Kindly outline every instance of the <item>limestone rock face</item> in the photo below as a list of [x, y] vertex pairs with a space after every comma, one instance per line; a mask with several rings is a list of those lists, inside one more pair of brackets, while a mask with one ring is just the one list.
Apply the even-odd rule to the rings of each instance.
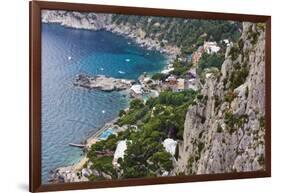
[[233, 45], [227, 50], [224, 62], [222, 66], [221, 73], [213, 74], [206, 79], [201, 92], [203, 96], [201, 100], [197, 100], [196, 104], [187, 111], [183, 136], [183, 140], [179, 147], [179, 157], [175, 171], [176, 173], [193, 174], [203, 174], [251, 171], [264, 170], [264, 159], [265, 153], [264, 138], [265, 132], [264, 128], [265, 100], [265, 86], [264, 82], [265, 70], [265, 38], [264, 25], [245, 22], [243, 25], [243, 32], [237, 46]]

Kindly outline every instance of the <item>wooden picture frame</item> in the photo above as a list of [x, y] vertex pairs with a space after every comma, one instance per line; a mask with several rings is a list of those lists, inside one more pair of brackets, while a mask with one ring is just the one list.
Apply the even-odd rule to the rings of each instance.
[[[174, 10], [147, 8], [97, 5], [89, 4], [63, 3], [61, 2], [29, 1], [30, 19], [30, 68], [30, 144], [29, 148], [30, 154], [30, 175], [29, 180], [30, 182], [29, 191], [34, 192], [55, 191], [81, 189], [115, 187], [145, 185], [159, 184], [176, 183], [204, 181], [223, 180], [235, 179], [271, 177], [271, 16], [223, 13], [205, 12], [192, 11]], [[256, 23], [261, 22], [266, 24], [265, 39], [265, 116], [264, 120], [265, 130], [265, 156], [264, 165], [265, 167], [263, 171], [235, 172], [231, 173], [188, 175], [172, 176], [152, 178], [137, 178], [117, 180], [106, 180], [95, 182], [61, 183], [55, 184], [43, 184], [41, 180], [41, 148], [42, 144], [41, 131], [41, 114], [42, 109], [41, 101], [42, 97], [41, 88], [41, 58], [42, 60], [41, 51], [41, 9], [87, 12], [108, 13], [147, 16], [165, 16], [191, 19], [220, 20], [245, 21]]]

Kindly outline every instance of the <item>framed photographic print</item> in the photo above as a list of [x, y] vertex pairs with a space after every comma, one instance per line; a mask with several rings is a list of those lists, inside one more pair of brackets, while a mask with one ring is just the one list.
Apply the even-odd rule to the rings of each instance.
[[247, 178], [270, 177], [271, 171], [271, 17], [267, 16], [143, 8], [35, 1], [30, 1], [30, 190], [31, 192], [157, 184]]

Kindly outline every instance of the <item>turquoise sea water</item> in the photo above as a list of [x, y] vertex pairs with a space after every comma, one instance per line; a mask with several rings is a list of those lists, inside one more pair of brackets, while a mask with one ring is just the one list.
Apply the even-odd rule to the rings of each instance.
[[165, 56], [155, 51], [148, 51], [140, 47], [128, 39], [105, 31], [94, 31], [66, 28], [56, 24], [42, 24], [42, 182], [47, 183], [49, 172], [57, 167], [69, 165], [74, 163], [81, 159], [82, 152], [79, 148], [70, 147], [68, 143], [80, 143], [94, 133], [107, 122], [111, 120], [117, 116], [120, 109], [128, 107], [128, 100], [122, 93], [116, 92], [109, 93], [100, 91], [83, 89], [74, 87], [72, 83], [78, 73], [85, 73], [91, 75], [102, 74], [118, 78], [136, 79], [144, 72], [152, 73], [162, 69], [167, 61]]

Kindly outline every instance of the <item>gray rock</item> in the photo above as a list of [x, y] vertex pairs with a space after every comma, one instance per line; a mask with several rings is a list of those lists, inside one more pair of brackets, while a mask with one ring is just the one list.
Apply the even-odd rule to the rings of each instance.
[[[252, 44], [251, 38], [251, 34], [257, 31], [255, 24], [247, 22], [243, 22], [243, 32], [240, 40], [244, 43], [242, 51], [239, 57], [233, 61], [229, 55], [231, 47], [227, 48], [226, 54], [226, 58], [222, 65], [219, 82], [211, 77], [208, 78], [202, 86], [201, 94], [209, 97], [205, 104], [199, 103], [189, 108], [187, 112], [184, 128], [183, 141], [180, 146], [179, 153], [180, 157], [175, 168], [176, 173], [183, 172], [186, 174], [200, 174], [250, 171], [254, 171], [264, 169], [264, 163], [261, 161], [264, 156], [264, 128], [260, 126], [260, 117], [264, 117], [264, 101], [265, 97], [264, 92], [264, 50], [265, 48], [264, 31], [259, 31], [258, 41]], [[228, 87], [228, 84], [224, 85], [223, 80], [229, 80], [231, 73], [235, 71], [234, 65], [245, 65], [249, 72], [248, 76], [243, 84], [234, 89], [235, 98], [230, 102], [225, 102], [223, 99], [226, 94], [231, 91]], [[233, 126], [227, 125], [225, 118], [226, 111], [230, 113], [239, 120], [239, 125], [236, 121]], [[214, 108], [215, 100], [213, 96], [218, 96], [220, 102], [216, 108]], [[203, 131], [205, 133], [199, 138], [199, 133]], [[217, 129], [219, 125], [222, 129]]]

